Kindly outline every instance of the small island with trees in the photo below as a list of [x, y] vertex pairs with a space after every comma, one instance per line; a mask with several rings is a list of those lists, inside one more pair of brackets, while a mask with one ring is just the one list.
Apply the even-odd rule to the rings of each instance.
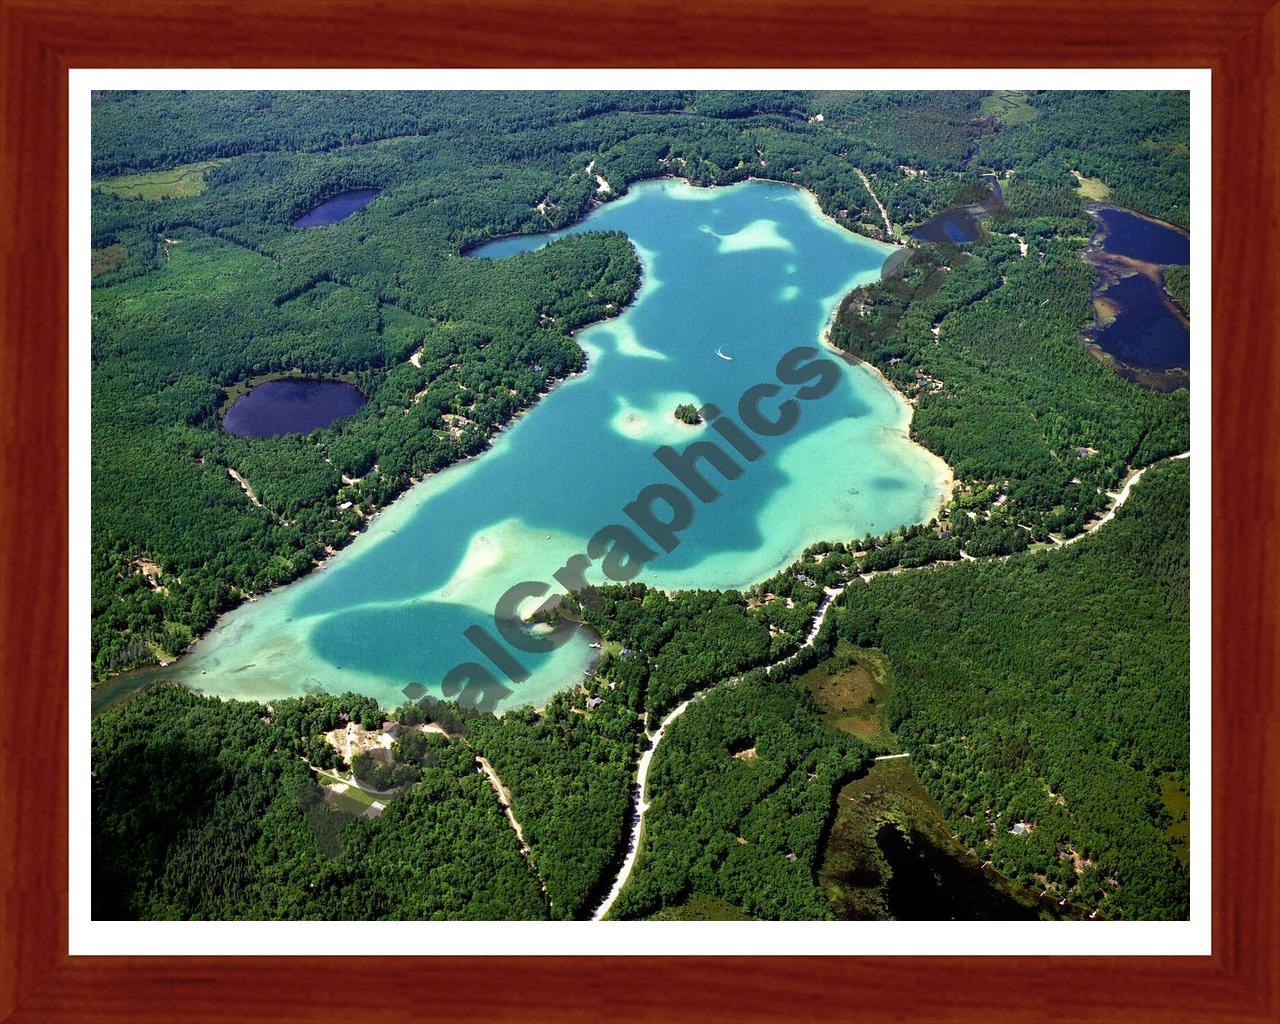
[[698, 411], [697, 407], [690, 403], [682, 403], [677, 405], [674, 411], [675, 418], [681, 422], [690, 426], [698, 426], [702, 424], [703, 420]]

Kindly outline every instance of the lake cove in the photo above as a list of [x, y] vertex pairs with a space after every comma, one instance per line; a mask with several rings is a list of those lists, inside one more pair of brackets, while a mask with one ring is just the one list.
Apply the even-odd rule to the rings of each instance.
[[254, 387], [232, 404], [223, 417], [223, 427], [228, 433], [245, 438], [258, 438], [308, 432], [327, 426], [358, 411], [366, 402], [365, 396], [353, 385], [342, 381], [301, 378], [267, 380]]
[[1158, 265], [1187, 265], [1190, 259], [1189, 236], [1173, 226], [1118, 208], [1098, 205], [1092, 208], [1091, 212], [1098, 223], [1101, 234], [1100, 244], [1104, 251], [1111, 254]]
[[293, 228], [304, 228], [331, 225], [345, 219], [365, 206], [380, 194], [381, 189], [358, 189], [343, 192], [323, 201], [292, 222]]
[[[404, 701], [404, 686], [416, 682], [438, 697], [443, 676], [461, 662], [488, 663], [462, 632], [476, 625], [495, 635], [493, 611], [500, 594], [521, 581], [547, 581], [605, 525], [630, 523], [622, 511], [649, 484], [675, 482], [653, 451], [666, 443], [680, 450], [714, 432], [675, 420], [674, 409], [684, 403], [736, 412], [740, 396], [755, 384], [776, 381], [779, 358], [795, 346], [816, 346], [835, 306], [851, 288], [876, 278], [891, 248], [853, 235], [823, 216], [809, 192], [763, 181], [707, 190], [663, 179], [635, 186], [627, 196], [599, 208], [571, 231], [618, 230], [630, 236], [643, 261], [643, 281], [632, 306], [576, 335], [589, 357], [589, 370], [560, 385], [502, 433], [487, 452], [422, 481], [373, 520], [366, 532], [314, 574], [226, 614], [212, 632], [163, 674], [211, 694], [263, 700], [315, 691], [358, 690], [391, 707]], [[806, 546], [818, 540], [856, 538], [932, 517], [951, 479], [946, 465], [908, 439], [910, 407], [869, 369], [823, 352], [838, 368], [831, 394], [802, 403], [799, 422], [781, 437], [754, 437], [765, 453], [730, 481], [707, 467], [704, 474], [722, 497], [701, 505], [675, 548], [646, 562], [637, 580], [667, 589], [746, 587], [792, 562]], [[551, 693], [577, 683], [593, 659], [587, 636], [578, 635], [550, 654], [519, 654], [530, 677], [510, 688], [500, 708], [543, 703]], [[562, 233], [499, 240], [474, 254], [483, 258], [540, 259], [532, 249], [555, 241]], [[762, 406], [770, 417], [798, 389], [788, 387]], [[603, 582], [598, 559], [585, 573], [589, 582]]]
[[1086, 343], [1092, 352], [1126, 378], [1158, 390], [1170, 390], [1188, 385], [1190, 364], [1190, 337], [1187, 317], [1164, 289], [1163, 273], [1166, 266], [1189, 264], [1189, 235], [1175, 227], [1123, 209], [1096, 204], [1087, 208], [1099, 227], [1087, 255], [1099, 273], [1099, 283], [1092, 296], [1098, 324], [1086, 332]]

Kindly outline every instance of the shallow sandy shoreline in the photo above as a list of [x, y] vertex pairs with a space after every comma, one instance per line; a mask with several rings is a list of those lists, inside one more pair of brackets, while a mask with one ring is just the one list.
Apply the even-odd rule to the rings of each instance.
[[926, 455], [935, 465], [935, 483], [937, 495], [937, 506], [935, 514], [941, 513], [952, 498], [956, 483], [954, 471], [944, 459], [911, 437], [911, 425], [914, 414], [914, 407], [883, 373], [873, 364], [841, 350], [831, 342], [830, 333], [838, 308], [833, 312], [821, 336], [822, 345], [836, 355], [864, 368], [880, 381], [893, 396], [899, 407], [899, 427], [907, 440]]
[[838, 221], [824, 210], [815, 192], [808, 187], [795, 182], [754, 175], [749, 176], [743, 180], [719, 185], [700, 185], [691, 181], [686, 177], [672, 173], [667, 173], [656, 179], [643, 179], [632, 184], [641, 184], [645, 181], [658, 180], [672, 180], [684, 182], [690, 188], [708, 191], [718, 188], [730, 188], [749, 182], [757, 182], [784, 186], [801, 192], [804, 198], [821, 220], [831, 227], [868, 243], [888, 249], [892, 252], [905, 247], [901, 244], [873, 238], [853, 230]]

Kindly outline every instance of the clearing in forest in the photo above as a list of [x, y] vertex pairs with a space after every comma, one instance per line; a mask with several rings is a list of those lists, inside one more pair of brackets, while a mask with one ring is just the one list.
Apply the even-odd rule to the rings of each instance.
[[122, 198], [140, 198], [144, 200], [155, 200], [195, 196], [203, 192], [207, 187], [203, 176], [205, 172], [225, 160], [209, 160], [180, 166], [170, 169], [144, 172], [105, 179], [93, 183], [95, 190]]

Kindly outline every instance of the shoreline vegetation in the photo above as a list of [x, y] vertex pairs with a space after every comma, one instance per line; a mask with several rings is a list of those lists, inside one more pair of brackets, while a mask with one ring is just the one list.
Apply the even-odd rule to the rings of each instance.
[[[113, 893], [115, 916], [232, 918], [337, 917], [583, 918], [615, 889], [617, 916], [832, 917], [819, 874], [841, 784], [890, 751], [821, 726], [822, 710], [766, 665], [785, 663], [801, 673], [834, 656], [835, 642], [874, 651], [891, 677], [884, 722], [958, 841], [1019, 885], [1118, 918], [1185, 918], [1188, 876], [1164, 855], [1179, 820], [1160, 810], [1163, 790], [1183, 791], [1189, 777], [1185, 708], [1186, 567], [1187, 397], [1146, 394], [1083, 354], [1079, 332], [1092, 317], [1085, 251], [1089, 225], [1072, 171], [1107, 183], [1116, 202], [1187, 221], [1186, 99], [1164, 94], [1025, 93], [1025, 119], [978, 118], [978, 94], [935, 94], [925, 107], [882, 93], [871, 116], [856, 96], [605, 98], [563, 113], [552, 99], [525, 136], [509, 143], [476, 97], [487, 152], [474, 154], [465, 173], [492, 172], [475, 208], [461, 214], [380, 161], [389, 153], [412, 155], [428, 134], [392, 113], [403, 141], [316, 134], [294, 112], [272, 155], [253, 119], [243, 119], [201, 198], [165, 202], [231, 246], [241, 269], [259, 268], [245, 253], [332, 275], [289, 309], [339, 296], [350, 308], [372, 283], [389, 332], [405, 307], [422, 313], [448, 298], [427, 274], [396, 281], [372, 275], [335, 246], [341, 274], [274, 239], [302, 197], [264, 201], [271, 223], [223, 222], [203, 204], [304, 179], [310, 189], [373, 181], [449, 222], [452, 250], [429, 268], [447, 274], [477, 242], [477, 220], [525, 234], [577, 222], [601, 197], [593, 169], [616, 196], [678, 165], [694, 188], [733, 184], [758, 164], [792, 175], [831, 225], [870, 238], [884, 204], [904, 230], [947, 207], [958, 185], [989, 169], [1000, 179], [1006, 204], [981, 238], [964, 246], [889, 245], [904, 285], [863, 285], [838, 301], [821, 343], [880, 378], [897, 398], [907, 436], [937, 460], [945, 517], [878, 536], [815, 545], [744, 593], [606, 587], [589, 676], [538, 707], [488, 717], [429, 702], [393, 711], [459, 721], [503, 782], [529, 842], [526, 859], [484, 775], [445, 750], [375, 823], [317, 814], [293, 764], [339, 716], [384, 717], [369, 698], [321, 695], [257, 706], [161, 685], [94, 721], [94, 892]], [[126, 255], [94, 281], [111, 289], [163, 265], [187, 272], [200, 240], [167, 226], [162, 254], [128, 223], [129, 203], [95, 206], [95, 250], [119, 245]], [[525, 157], [568, 126], [585, 138], [617, 118], [623, 141], [573, 159]], [[105, 133], [97, 175], [148, 169], [128, 117]], [[109, 565], [135, 586], [177, 589], [161, 558]], [[446, 367], [415, 337], [394, 356], [417, 369]], [[637, 757], [650, 756], [644, 813], [634, 811]], [[174, 161], [206, 156], [196, 141], [162, 140]], [[195, 801], [174, 800], [173, 750]], [[272, 475], [245, 473], [270, 506]], [[372, 229], [397, 231], [384, 202]], [[1139, 175], [1127, 158], [1137, 145], [1148, 151]], [[658, 757], [648, 738], [668, 715]], [[206, 98], [161, 99], [197, 111]], [[1062, 690], [1062, 651], [1076, 670]], [[867, 170], [866, 201], [852, 171]], [[514, 158], [524, 178], [502, 177]], [[441, 130], [431, 152], [450, 151]]]

